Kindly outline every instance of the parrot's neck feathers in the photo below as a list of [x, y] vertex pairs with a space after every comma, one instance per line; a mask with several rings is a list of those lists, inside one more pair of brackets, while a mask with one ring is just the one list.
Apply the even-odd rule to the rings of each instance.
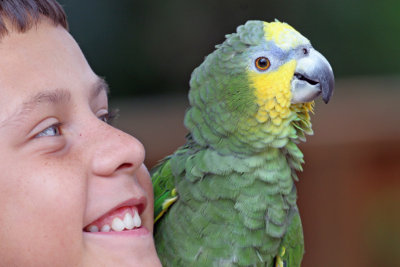
[[311, 126], [309, 111], [312, 111], [313, 104], [303, 105], [298, 105], [293, 107], [293, 114], [279, 125], [275, 125], [270, 121], [260, 124], [256, 123], [250, 124], [244, 124], [239, 121], [222, 124], [218, 124], [215, 117], [207, 116], [207, 113], [196, 107], [190, 108], [186, 114], [185, 119], [185, 124], [191, 134], [191, 137], [195, 143], [202, 147], [210, 147], [222, 154], [230, 154], [232, 153], [246, 155], [252, 155], [264, 152], [270, 148], [275, 148], [284, 149], [291, 143], [295, 144], [306, 140], [306, 135], [312, 135], [313, 133]]
[[[200, 147], [189, 134], [187, 145], [179, 150], [175, 155], [176, 159], [172, 165], [181, 166], [181, 168], [176, 167], [177, 173], [182, 173], [185, 169], [185, 178], [193, 183], [202, 180], [207, 175], [229, 177], [234, 186], [235, 183], [252, 183], [256, 180], [267, 182], [270, 187], [271, 193], [281, 193], [285, 195], [290, 194], [293, 189], [293, 182], [298, 180], [297, 171], [302, 171], [302, 165], [304, 162], [302, 153], [294, 142], [290, 141], [282, 148], [267, 148], [265, 151], [248, 155], [232, 153], [228, 154], [223, 154], [210, 147]], [[185, 161], [185, 165], [179, 165], [181, 155]]]

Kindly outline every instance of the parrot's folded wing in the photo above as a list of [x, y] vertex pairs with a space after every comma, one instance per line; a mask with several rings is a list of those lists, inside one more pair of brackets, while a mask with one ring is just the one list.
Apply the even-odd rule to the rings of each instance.
[[276, 267], [282, 267], [286, 266], [291, 267], [300, 267], [304, 252], [304, 242], [303, 231], [300, 216], [298, 212], [297, 208], [293, 208], [289, 211], [288, 220], [288, 228], [283, 240], [280, 246], [279, 253], [276, 258]]
[[151, 170], [151, 174], [154, 192], [154, 222], [157, 222], [173, 203], [177, 200], [178, 196], [176, 191], [174, 182], [174, 178], [171, 167], [170, 161], [170, 157], [167, 157]]

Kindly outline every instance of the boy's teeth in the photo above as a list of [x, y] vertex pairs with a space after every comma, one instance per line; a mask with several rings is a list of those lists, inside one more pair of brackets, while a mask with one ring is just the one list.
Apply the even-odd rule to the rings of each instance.
[[121, 231], [125, 228], [125, 224], [124, 223], [120, 218], [116, 217], [117, 218], [114, 218], [112, 222], [111, 229], [115, 231]]
[[130, 230], [134, 228], [134, 223], [132, 215], [130, 213], [126, 213], [124, 217], [123, 222], [125, 226], [125, 228], [126, 228]]
[[109, 232], [111, 228], [110, 227], [108, 224], [106, 224], [102, 226], [101, 231], [102, 232]]
[[[123, 219], [116, 217], [111, 221], [111, 225], [106, 223], [101, 227], [100, 231], [103, 232], [118, 231], [122, 231], [126, 229], [131, 230], [135, 228], [141, 227], [141, 219], [136, 209], [131, 209], [130, 212], [126, 212], [123, 218]], [[98, 224], [96, 225], [94, 224], [87, 226], [86, 231], [91, 232], [99, 232], [99, 227], [102, 226]], [[132, 214], [131, 212], [133, 212], [133, 216]]]
[[114, 218], [112, 222], [111, 229], [115, 231], [122, 231], [125, 229], [131, 230], [132, 229], [136, 227], [140, 227], [141, 225], [141, 220], [137, 210], [134, 210], [134, 215], [132, 216], [128, 211], [125, 215], [123, 220], [117, 217]]
[[88, 232], [98, 232], [99, 230], [97, 226], [93, 225], [91, 225], [88, 230], [90, 231]]
[[139, 215], [136, 209], [134, 210], [133, 223], [134, 227], [140, 227], [141, 225], [141, 220]]

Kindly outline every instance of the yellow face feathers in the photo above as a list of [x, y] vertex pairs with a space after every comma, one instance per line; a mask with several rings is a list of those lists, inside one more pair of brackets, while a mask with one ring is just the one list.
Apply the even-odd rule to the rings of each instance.
[[309, 40], [303, 36], [292, 27], [286, 23], [276, 22], [272, 22], [270, 23], [264, 22], [264, 27], [265, 39], [268, 41], [272, 41], [280, 48], [285, 51], [292, 49], [301, 45], [309, 44]]
[[[308, 112], [312, 111], [313, 103], [291, 104], [292, 97], [291, 84], [297, 64], [296, 60], [291, 60], [272, 71], [266, 71], [264, 72], [257, 67], [257, 62], [261, 57], [256, 59], [256, 66], [259, 71], [249, 69], [247, 74], [251, 85], [254, 89], [254, 94], [256, 98], [256, 102], [258, 107], [255, 117], [256, 121], [266, 126], [269, 132], [279, 134], [286, 123], [292, 119], [294, 114], [303, 112], [308, 119]], [[264, 22], [264, 28], [265, 38], [267, 42], [275, 42], [273, 43], [285, 52], [303, 45], [309, 45], [309, 41], [293, 28], [289, 25], [285, 23], [277, 22], [268, 23]]]
[[291, 82], [296, 65], [296, 61], [292, 60], [282, 66], [273, 72], [260, 73], [252, 71], [249, 72], [248, 75], [250, 82], [255, 89], [254, 94], [255, 94], [257, 103], [259, 108], [256, 117], [257, 121], [261, 123], [265, 122], [270, 118], [273, 124], [279, 126], [291, 113], [290, 109], [291, 101]]

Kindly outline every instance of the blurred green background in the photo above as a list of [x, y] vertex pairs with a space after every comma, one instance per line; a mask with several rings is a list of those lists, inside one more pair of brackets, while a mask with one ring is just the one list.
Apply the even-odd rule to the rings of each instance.
[[77, 40], [92, 66], [98, 74], [105, 76], [112, 87], [114, 96], [145, 95], [159, 93], [185, 93], [188, 88], [188, 81], [192, 70], [202, 62], [203, 58], [213, 50], [215, 45], [222, 42], [225, 34], [234, 32], [237, 26], [251, 19], [270, 21], [277, 19], [287, 22], [311, 40], [315, 48], [325, 55], [333, 67], [336, 77], [340, 78], [357, 75], [400, 74], [400, 0], [327, 0], [323, 1], [313, 0], [204, 0], [200, 1], [168, 0], [141, 1], [125, 0], [112, 1], [108, 0], [60, 0], [68, 15], [71, 33]]
[[132, 134], [144, 143], [146, 150], [146, 164], [150, 167], [184, 143], [186, 131], [182, 123], [185, 110], [188, 105], [186, 96], [191, 72], [201, 63], [205, 56], [214, 50], [214, 46], [224, 40], [224, 35], [235, 31], [236, 27], [251, 19], [271, 21], [276, 18], [289, 23], [309, 39], [315, 47], [330, 61], [336, 76], [336, 91], [328, 106], [318, 100], [315, 114], [312, 119], [315, 136], [310, 137], [301, 147], [305, 155], [306, 163], [298, 185], [299, 198], [298, 202], [302, 217], [305, 235], [306, 251], [302, 267], [329, 266], [373, 267], [400, 266], [400, 62], [400, 0], [302, 0], [263, 0], [220, 0], [187, 1], [181, 0], [160, 1], [104, 0], [60, 0], [68, 15], [71, 32], [79, 44], [95, 72], [105, 77], [111, 88], [111, 106], [120, 108], [120, 117], [116, 122], [116, 127]]

